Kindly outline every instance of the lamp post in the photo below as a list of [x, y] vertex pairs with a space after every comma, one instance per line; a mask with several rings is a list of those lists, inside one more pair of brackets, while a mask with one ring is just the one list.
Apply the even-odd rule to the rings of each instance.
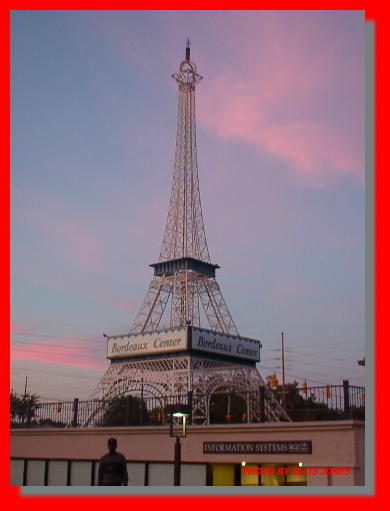
[[[179, 404], [168, 407], [170, 408], [168, 414], [170, 417], [170, 437], [174, 438], [176, 439], [174, 447], [174, 486], [180, 486], [181, 482], [181, 445], [180, 438], [184, 438], [186, 436], [187, 428], [187, 418], [189, 415], [189, 406], [184, 404]], [[176, 426], [179, 426], [179, 428], [175, 428], [174, 432], [174, 423], [176, 420]]]

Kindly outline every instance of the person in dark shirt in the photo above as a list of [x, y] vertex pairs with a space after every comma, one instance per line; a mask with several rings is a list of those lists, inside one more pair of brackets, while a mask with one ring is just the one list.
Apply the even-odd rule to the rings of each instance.
[[100, 458], [98, 476], [98, 485], [115, 486], [128, 485], [128, 477], [126, 459], [124, 455], [116, 451], [117, 445], [117, 440], [114, 438], [108, 438], [108, 446], [109, 452]]

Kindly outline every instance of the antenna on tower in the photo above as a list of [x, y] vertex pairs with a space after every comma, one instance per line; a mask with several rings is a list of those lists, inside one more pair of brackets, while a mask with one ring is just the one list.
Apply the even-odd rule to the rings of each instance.
[[189, 36], [186, 41], [186, 53], [185, 60], [189, 61], [190, 59], [190, 48], [191, 42], [189, 38]]

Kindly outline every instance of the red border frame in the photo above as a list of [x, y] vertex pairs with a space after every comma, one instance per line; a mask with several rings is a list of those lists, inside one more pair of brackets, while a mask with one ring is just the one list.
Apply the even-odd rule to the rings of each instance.
[[[326, 496], [322, 495], [308, 496], [225, 496], [125, 496], [121, 497], [109, 496], [21, 496], [19, 487], [9, 487], [9, 457], [10, 453], [8, 412], [9, 402], [9, 306], [9, 244], [6, 250], [2, 249], [1, 277], [4, 303], [1, 309], [2, 317], [1, 325], [2, 369], [2, 392], [6, 406], [0, 407], [0, 421], [2, 429], [1, 444], [0, 484], [4, 487], [2, 496], [10, 499], [14, 508], [25, 506], [32, 511], [36, 509], [41, 511], [54, 505], [58, 508], [82, 505], [86, 499], [95, 509], [105, 509], [107, 505], [106, 499], [115, 499], [115, 505], [124, 505], [141, 506], [171, 507], [184, 505], [187, 510], [195, 509], [200, 505], [208, 504], [223, 509], [239, 505], [249, 509], [256, 506], [274, 506], [279, 498], [283, 506], [290, 504], [296, 505], [303, 504], [315, 506], [316, 510], [327, 509], [332, 506], [351, 504], [355, 507], [368, 504], [377, 506], [385, 503], [386, 450], [382, 447], [388, 445], [387, 424], [383, 406], [375, 408], [375, 467], [374, 476], [375, 494], [367, 496]], [[386, 357], [385, 348], [389, 346], [385, 341], [385, 305], [384, 300], [389, 283], [386, 271], [387, 261], [386, 246], [386, 186], [387, 176], [384, 166], [384, 132], [379, 130], [385, 126], [389, 109], [386, 100], [385, 63], [388, 56], [388, 43], [386, 36], [389, 31], [386, 8], [376, 8], [377, 2], [371, 2], [371, 8], [365, 9], [366, 20], [374, 21], [375, 27], [375, 202], [374, 210], [375, 218], [375, 339], [375, 385], [376, 403], [386, 402], [385, 390], [386, 385], [382, 378]], [[9, 240], [9, 135], [10, 94], [9, 77], [9, 46], [10, 30], [9, 25], [10, 11], [14, 7], [28, 9], [30, 2], [22, 2], [22, 6], [3, 6], [0, 12], [0, 47], [2, 54], [2, 69], [3, 73], [1, 101], [1, 111], [4, 119], [3, 126], [4, 132], [1, 139], [3, 162], [3, 169], [0, 175], [3, 198], [0, 204], [4, 240]], [[100, 2], [95, 3], [83, 2], [84, 6], [95, 10], [106, 7]], [[53, 3], [40, 2], [39, 8], [53, 10]], [[206, 9], [218, 7], [204, 2], [196, 2], [197, 6]], [[119, 8], [129, 9], [129, 5], [120, 3]], [[158, 8], [164, 9], [167, 5], [157, 5]], [[249, 5], [245, 8], [264, 6]], [[225, 2], [223, 8], [230, 8]], [[76, 4], [75, 8], [79, 10], [81, 6]], [[176, 4], [170, 7], [183, 7]], [[290, 7], [282, 4], [283, 8]]]

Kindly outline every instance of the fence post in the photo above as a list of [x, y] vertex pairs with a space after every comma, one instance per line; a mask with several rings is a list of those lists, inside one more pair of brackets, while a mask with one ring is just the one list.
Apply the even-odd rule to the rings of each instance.
[[260, 386], [259, 389], [259, 419], [261, 423], [265, 422], [265, 390], [264, 386]]
[[144, 408], [144, 405], [146, 410], [146, 405], [144, 401], [143, 386], [143, 379], [142, 377], [141, 384], [141, 394], [139, 404], [139, 415], [140, 425], [142, 426], [144, 423], [144, 416], [143, 412], [144, 412], [143, 406]]
[[130, 425], [131, 415], [131, 403], [132, 405], [131, 396], [129, 395], [127, 395], [126, 402], [126, 426], [128, 426]]
[[187, 403], [189, 410], [188, 424], [191, 425], [192, 425], [192, 415], [193, 397], [193, 391], [188, 391], [187, 394]]
[[30, 428], [31, 426], [32, 410], [32, 406], [31, 397], [28, 402], [27, 411], [27, 427]]
[[141, 401], [139, 403], [138, 410], [139, 418], [139, 422], [142, 427], [144, 424], [144, 405], [146, 409], [146, 407], [142, 398]]
[[349, 390], [349, 381], [347, 380], [343, 380], [343, 384], [344, 404], [344, 412], [347, 419], [350, 419], [350, 409]]
[[73, 414], [72, 427], [77, 427], [78, 425], [78, 412], [79, 402], [79, 398], [74, 398], [73, 405]]

